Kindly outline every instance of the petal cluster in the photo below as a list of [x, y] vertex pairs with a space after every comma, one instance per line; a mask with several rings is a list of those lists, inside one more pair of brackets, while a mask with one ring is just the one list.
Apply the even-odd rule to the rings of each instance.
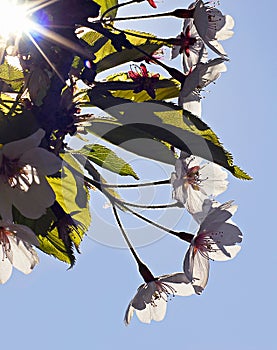
[[179, 159], [176, 160], [175, 171], [171, 175], [171, 183], [173, 187], [173, 198], [184, 205], [192, 215], [201, 211], [204, 200], [212, 196], [214, 197], [224, 192], [227, 188], [228, 183], [227, 178], [227, 172], [215, 163], [209, 162], [204, 163], [201, 158], [193, 156], [187, 156], [182, 152]]
[[158, 74], [153, 74], [151, 75], [144, 64], [140, 64], [140, 66], [134, 65], [131, 66], [131, 70], [128, 73], [128, 77], [132, 79], [137, 85], [134, 90], [134, 93], [138, 93], [144, 90], [147, 92], [150, 97], [154, 99], [156, 96], [155, 89], [155, 85], [159, 79], [160, 75], [157, 73]]
[[7, 282], [11, 275], [13, 267], [25, 274], [31, 273], [34, 267], [39, 261], [37, 254], [31, 245], [38, 245], [38, 241], [36, 236], [29, 227], [22, 225], [11, 224], [1, 221], [0, 222], [0, 283], [2, 284]]
[[202, 212], [197, 213], [193, 216], [200, 225], [199, 229], [192, 241], [184, 259], [183, 268], [185, 273], [189, 280], [191, 280], [196, 293], [200, 294], [206, 286], [208, 281], [210, 265], [210, 260], [215, 260], [222, 261], [234, 258], [240, 250], [240, 246], [236, 245], [242, 241], [242, 233], [238, 227], [230, 220], [237, 207], [232, 202], [228, 202], [221, 204], [207, 200], [203, 204], [203, 208]]
[[168, 297], [177, 295], [182, 296], [188, 296], [194, 294], [194, 290], [187, 276], [183, 273], [176, 273], [173, 274], [161, 276], [152, 281], [145, 283], [139, 287], [135, 296], [131, 301], [126, 311], [124, 320], [126, 325], [129, 324], [135, 311], [139, 320], [144, 323], [149, 323], [153, 320], [160, 321], [164, 319], [166, 312]]
[[0, 214], [2, 218], [12, 221], [12, 206], [14, 206], [25, 216], [32, 219], [36, 219], [45, 213], [46, 209], [54, 203], [55, 199], [55, 195], [46, 179], [46, 175], [50, 175], [56, 173], [61, 167], [61, 159], [52, 153], [39, 146], [45, 134], [44, 130], [40, 129], [28, 137], [5, 144], [0, 151], [0, 190], [1, 194], [0, 207]]

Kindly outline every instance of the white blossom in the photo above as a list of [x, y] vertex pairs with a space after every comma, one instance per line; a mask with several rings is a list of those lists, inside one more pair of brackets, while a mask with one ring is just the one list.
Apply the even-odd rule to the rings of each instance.
[[158, 277], [152, 281], [144, 284], [139, 287], [135, 296], [131, 301], [126, 311], [124, 320], [126, 325], [129, 324], [135, 311], [139, 320], [144, 323], [150, 323], [151, 320], [160, 321], [164, 319], [166, 312], [167, 304], [167, 300], [170, 295], [188, 296], [194, 294], [194, 290], [190, 282], [184, 273], [176, 273]]
[[221, 73], [227, 70], [225, 63], [224, 65], [225, 59], [223, 58], [216, 58], [205, 63], [200, 62], [196, 66], [192, 71], [192, 72], [188, 74], [186, 78], [183, 86], [180, 92], [178, 103], [181, 107], [186, 98], [193, 92], [199, 93], [202, 89], [220, 77]]
[[173, 198], [184, 205], [191, 214], [193, 214], [201, 211], [204, 200], [211, 196], [214, 197], [224, 192], [227, 188], [228, 183], [227, 179], [228, 173], [217, 164], [210, 162], [203, 163], [203, 159], [195, 156], [188, 156], [182, 152], [181, 153], [180, 158], [176, 160], [175, 171], [171, 175], [171, 183], [173, 187]]
[[189, 248], [185, 256], [183, 267], [185, 273], [190, 281], [191, 280], [196, 293], [200, 294], [203, 290], [206, 287], [209, 275], [210, 260], [224, 261], [234, 258], [241, 248], [236, 244], [242, 242], [242, 233], [238, 227], [230, 220], [237, 208], [231, 201], [220, 205], [219, 203], [206, 200], [203, 205], [203, 210], [195, 215], [193, 216], [200, 225], [198, 232], [192, 240]]
[[0, 202], [0, 214], [3, 219], [12, 221], [12, 206], [16, 207], [22, 215], [35, 220], [45, 213], [46, 209], [54, 203], [55, 199], [55, 194], [44, 176], [56, 173], [61, 167], [62, 160], [52, 153], [39, 146], [45, 134], [45, 130], [39, 129], [35, 133], [28, 137], [19, 140], [4, 144], [0, 150], [0, 191], [1, 195]]
[[207, 61], [207, 51], [204, 45], [203, 41], [200, 37], [193, 22], [193, 19], [189, 18], [184, 20], [183, 29], [182, 34], [176, 37], [181, 41], [181, 45], [177, 45], [172, 48], [171, 55], [172, 59], [176, 58], [179, 54], [182, 54], [183, 60], [183, 69], [184, 73], [189, 73], [199, 62], [203, 62], [203, 63]]
[[25, 274], [31, 273], [34, 267], [39, 261], [37, 254], [34, 249], [32, 249], [31, 245], [38, 245], [39, 243], [36, 236], [30, 228], [26, 226], [22, 225], [13, 224], [2, 221], [0, 221], [0, 283], [4, 285], [10, 277], [12, 273], [12, 268], [14, 267]]
[[202, 0], [195, 1], [194, 18], [194, 24], [199, 35], [207, 46], [219, 55], [227, 56], [221, 44], [217, 40], [225, 40], [231, 37], [233, 34], [234, 21], [232, 17], [228, 15], [223, 15], [219, 10], [214, 7], [208, 6], [204, 4]]

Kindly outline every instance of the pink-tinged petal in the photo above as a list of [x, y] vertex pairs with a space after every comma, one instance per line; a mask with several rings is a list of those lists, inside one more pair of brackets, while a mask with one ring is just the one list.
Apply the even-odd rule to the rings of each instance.
[[46, 175], [51, 175], [57, 172], [61, 169], [62, 164], [62, 160], [54, 154], [42, 148], [36, 147], [26, 152], [21, 156], [20, 161], [23, 164], [28, 164], [36, 168], [39, 173], [39, 174]]
[[45, 135], [45, 131], [42, 129], [38, 129], [36, 132], [28, 137], [15, 141], [5, 144], [2, 149], [3, 155], [10, 159], [17, 159], [21, 157], [21, 155], [35, 147], [38, 147], [42, 140]]
[[18, 240], [14, 237], [10, 237], [11, 248], [13, 252], [13, 266], [18, 270], [25, 274], [27, 274], [31, 273], [34, 267], [38, 262], [38, 258], [37, 254], [29, 245], [24, 243], [22, 240]]
[[131, 78], [133, 80], [140, 79], [141, 77], [139, 73], [132, 71], [128, 71], [128, 75], [130, 79]]
[[144, 64], [140, 64], [140, 68], [142, 76], [144, 77], [148, 77], [148, 72], [146, 66]]
[[3, 257], [3, 252], [1, 248], [0, 251], [0, 284], [2, 284], [6, 283], [9, 278], [11, 277], [12, 271], [12, 265], [10, 261], [5, 257]]
[[56, 197], [54, 192], [44, 177], [41, 177], [41, 183], [38, 185], [34, 183], [27, 192], [23, 192], [20, 190], [10, 188], [10, 194], [13, 205], [21, 212], [21, 214], [28, 218], [35, 219], [39, 218], [46, 213], [46, 208], [50, 207], [54, 202]]

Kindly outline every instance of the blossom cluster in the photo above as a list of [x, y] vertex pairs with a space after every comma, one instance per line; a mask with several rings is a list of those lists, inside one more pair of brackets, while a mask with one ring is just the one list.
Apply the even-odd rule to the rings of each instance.
[[[237, 208], [233, 201], [219, 203], [216, 197], [228, 189], [227, 169], [235, 176], [248, 179], [247, 174], [233, 164], [231, 155], [225, 150], [214, 133], [201, 119], [201, 91], [209, 84], [215, 81], [226, 68], [227, 55], [220, 42], [231, 37], [234, 22], [231, 16], [222, 14], [213, 4], [197, 0], [186, 9], [181, 9], [157, 16], [174, 16], [184, 21], [180, 36], [171, 40], [145, 37], [145, 33], [127, 33], [113, 27], [116, 17], [111, 21], [110, 13], [122, 6], [140, 3], [145, 0], [134, 0], [119, 4], [117, 0], [111, 1], [109, 9], [105, 1], [100, 16], [100, 1], [74, 0], [45, 2], [37, 7], [33, 1], [25, 0], [29, 24], [36, 23], [26, 35], [18, 38], [17, 33], [1, 42], [0, 91], [0, 284], [7, 283], [13, 267], [28, 275], [39, 262], [37, 249], [73, 266], [82, 239], [90, 224], [89, 189], [98, 190], [109, 200], [118, 226], [138, 267], [139, 272], [144, 281], [127, 307], [124, 320], [128, 325], [134, 314], [144, 323], [164, 320], [168, 297], [177, 295], [181, 296], [200, 295], [207, 286], [211, 260], [225, 261], [234, 258], [240, 250], [242, 232], [231, 219]], [[118, 185], [110, 184], [102, 177], [101, 167], [122, 176], [138, 177], [132, 167], [106, 146], [97, 143], [89, 144], [85, 136], [89, 133], [123, 148], [131, 138], [154, 140], [160, 144], [174, 168], [166, 180], [153, 182], [149, 185], [167, 184], [172, 192], [173, 203], [161, 205], [164, 209], [170, 206], [189, 213], [199, 226], [195, 234], [175, 231], [149, 219], [131, 209], [139, 204], [125, 202], [115, 190]], [[152, 225], [188, 243], [189, 247], [184, 255], [182, 271], [155, 277], [138, 255], [118, 215], [119, 210], [128, 212]], [[138, 66], [133, 63], [122, 81], [110, 79], [96, 80], [98, 73], [122, 63], [144, 61]], [[160, 56], [152, 52], [153, 47], [160, 55], [164, 43], [171, 47], [171, 58], [182, 57], [182, 72], [161, 62]], [[162, 81], [160, 73], [150, 73], [145, 63], [156, 62], [172, 76]], [[145, 156], [151, 161], [157, 159], [153, 151], [141, 144], [131, 150], [136, 154]], [[137, 120], [133, 109], [140, 110], [140, 103], [148, 101], [150, 97], [156, 103]], [[82, 114], [84, 107], [96, 107], [111, 114], [105, 118], [100, 115]], [[69, 148], [67, 140], [77, 136], [85, 145], [80, 150]], [[153, 107], [172, 106], [174, 118], [158, 119], [164, 111]], [[206, 145], [210, 152], [202, 153], [190, 148], [187, 136], [195, 141], [194, 146]], [[180, 111], [184, 118], [189, 115], [187, 124], [180, 122]], [[152, 8], [157, 9], [156, 1], [146, 0]], [[178, 99], [178, 106], [172, 102], [172, 91]], [[209, 60], [210, 50], [218, 57]], [[165, 90], [160, 98], [157, 87]], [[16, 67], [8, 62], [16, 58]], [[132, 40], [132, 35], [139, 41], [137, 45]], [[66, 12], [69, 2], [72, 13]], [[135, 184], [124, 184], [125, 189]], [[148, 182], [136, 186], [149, 186]], [[50, 36], [48, 28], [54, 28]], [[176, 86], [174, 79], [181, 83]], [[145, 90], [148, 94], [139, 94]], [[115, 112], [110, 111], [116, 105]]]

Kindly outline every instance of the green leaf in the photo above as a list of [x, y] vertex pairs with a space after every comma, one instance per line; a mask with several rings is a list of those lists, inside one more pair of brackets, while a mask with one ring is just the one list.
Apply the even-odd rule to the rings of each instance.
[[[102, 35], [92, 30], [85, 33], [82, 37], [82, 39], [92, 46], [92, 51], [96, 57], [94, 61], [97, 65], [97, 71], [98, 73], [103, 71], [128, 62], [138, 60], [144, 60], [143, 54], [134, 48], [132, 49], [124, 49], [118, 53], [111, 43], [112, 42]], [[161, 41], [158, 41], [152, 34], [135, 31], [128, 31], [134, 34], [145, 35], [150, 38], [141, 38], [128, 34], [126, 36], [129, 41], [135, 46], [141, 49], [150, 54], [157, 50], [165, 44]]]
[[[94, 0], [94, 2], [98, 3], [101, 7], [101, 14], [102, 14], [109, 9], [114, 6], [118, 4], [118, 0]], [[116, 16], [117, 10], [118, 9], [115, 9], [107, 13], [108, 14], [104, 17], [109, 17], [114, 18]]]
[[73, 151], [73, 153], [78, 153], [83, 155], [96, 164], [106, 169], [123, 176], [132, 176], [136, 179], [140, 179], [139, 178], [130, 165], [123, 160], [123, 159], [119, 157], [112, 151], [106, 147], [102, 145], [98, 144], [91, 144], [85, 146], [81, 149], [77, 151]]
[[[116, 119], [113, 126], [110, 121], [103, 121], [100, 123], [93, 123], [87, 130], [96, 134], [121, 147], [148, 158], [161, 161], [165, 161], [165, 159], [151, 147], [146, 141], [151, 139], [167, 143], [190, 154], [196, 155], [220, 165], [227, 169], [236, 177], [248, 180], [252, 178], [237, 166], [233, 164], [233, 159], [231, 154], [225, 150], [215, 133], [201, 120], [195, 116], [175, 105], [170, 103], [153, 101], [154, 102], [136, 103], [121, 99], [107, 97], [94, 94], [91, 90], [91, 102], [104, 110]], [[168, 164], [175, 164], [175, 157], [166, 157]], [[167, 150], [167, 154], [171, 151]]]
[[12, 88], [12, 90], [16, 92], [20, 90], [24, 83], [24, 76], [22, 71], [15, 67], [11, 65], [6, 61], [1, 65], [0, 66], [0, 80], [4, 81], [4, 82]]

